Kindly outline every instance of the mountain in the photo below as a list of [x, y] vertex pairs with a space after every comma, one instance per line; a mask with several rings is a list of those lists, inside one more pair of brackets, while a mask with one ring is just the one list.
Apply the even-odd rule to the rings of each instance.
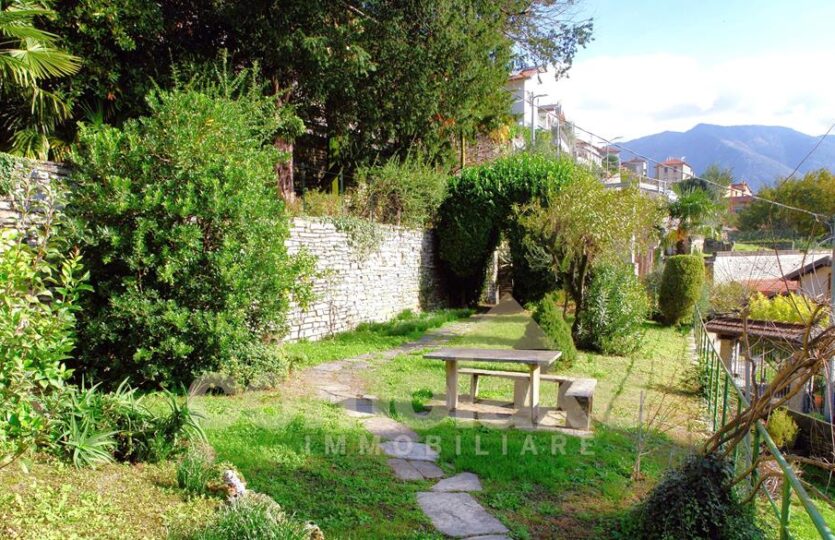
[[[629, 141], [622, 145], [659, 162], [671, 156], [683, 157], [699, 175], [711, 164], [732, 169], [735, 179], [747, 181], [753, 190], [773, 183], [779, 178], [787, 176], [817, 143], [820, 137], [807, 135], [786, 127], [752, 125], [746, 126], [722, 126], [706, 124], [700, 124], [685, 132], [667, 131]], [[835, 172], [835, 135], [829, 135], [800, 168], [798, 174], [825, 167]], [[635, 157], [631, 152], [625, 152], [620, 156], [625, 160]], [[654, 164], [649, 163], [650, 176], [654, 176]]]

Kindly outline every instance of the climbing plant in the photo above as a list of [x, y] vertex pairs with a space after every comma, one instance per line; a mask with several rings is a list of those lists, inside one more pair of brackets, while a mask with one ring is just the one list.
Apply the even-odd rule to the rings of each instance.
[[465, 305], [476, 301], [483, 285], [487, 264], [500, 239], [501, 232], [505, 234], [510, 245], [514, 276], [514, 297], [523, 302], [537, 299], [556, 286], [554, 275], [549, 269], [532, 266], [528, 261], [523, 233], [513, 216], [513, 206], [528, 204], [531, 200], [541, 198], [550, 189], [557, 189], [571, 181], [576, 166], [569, 160], [531, 154], [516, 154], [485, 165], [465, 169], [450, 180], [447, 197], [441, 205], [438, 218], [439, 254], [446, 266], [451, 291], [457, 291], [460, 296], [452, 299]]

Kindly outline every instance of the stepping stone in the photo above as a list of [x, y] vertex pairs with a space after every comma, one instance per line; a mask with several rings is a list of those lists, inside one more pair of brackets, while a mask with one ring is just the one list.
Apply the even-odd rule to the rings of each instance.
[[388, 464], [392, 469], [398, 479], [410, 481], [419, 480], [423, 480], [424, 478], [420, 472], [414, 467], [412, 463], [406, 460], [397, 458], [388, 459]]
[[362, 422], [365, 428], [374, 435], [378, 436], [383, 440], [397, 441], [409, 440], [407, 441], [417, 442], [418, 438], [417, 434], [404, 425], [388, 417], [382, 416], [374, 416], [367, 419]]
[[438, 453], [427, 445], [422, 443], [418, 443], [407, 439], [388, 441], [379, 444], [379, 448], [388, 456], [405, 459], [413, 461], [436, 461], [438, 457]]
[[504, 535], [481, 535], [477, 536], [469, 537], [465, 540], [512, 540], [510, 536]]
[[335, 361], [337, 362], [332, 362], [320, 364], [312, 368], [313, 371], [336, 372], [342, 370], [345, 364], [341, 361]]
[[353, 399], [348, 399], [343, 402], [343, 406], [347, 415], [351, 417], [370, 417], [374, 415], [375, 411], [374, 403], [372, 400], [361, 398], [357, 398]]
[[438, 466], [431, 462], [427, 461], [409, 461], [408, 463], [413, 467], [426, 479], [432, 479], [443, 478], [444, 474], [442, 470]]
[[478, 476], [469, 472], [464, 472], [455, 476], [441, 480], [436, 485], [432, 487], [432, 491], [437, 492], [460, 492], [481, 491], [482, 489]]
[[430, 519], [434, 527], [445, 535], [458, 538], [489, 535], [499, 535], [509, 533], [508, 529], [497, 519], [491, 515], [468, 493], [454, 493], [420, 492], [417, 496], [418, 503], [423, 511]]

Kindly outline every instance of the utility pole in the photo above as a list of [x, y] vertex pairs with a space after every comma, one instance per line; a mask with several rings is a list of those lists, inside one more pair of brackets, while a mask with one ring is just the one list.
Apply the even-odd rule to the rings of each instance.
[[[833, 388], [835, 376], [835, 358], [829, 358], [824, 370], [825, 384], [824, 409], [824, 416], [830, 423], [833, 422]], [[835, 239], [835, 216], [832, 216], [830, 224], [830, 233], [832, 245], [832, 253], [830, 257], [830, 308], [831, 312], [830, 317], [830, 324], [835, 325], [835, 270]]]
[[529, 96], [531, 108], [531, 132], [530, 136], [531, 144], [531, 148], [533, 148], [535, 142], [536, 116], [536, 112], [535, 99], [533, 91], [529, 91]]

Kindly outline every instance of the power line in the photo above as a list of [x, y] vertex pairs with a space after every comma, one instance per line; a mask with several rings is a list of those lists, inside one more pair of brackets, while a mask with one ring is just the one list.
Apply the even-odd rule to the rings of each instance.
[[781, 184], [786, 182], [794, 176], [803, 164], [818, 148], [823, 142], [830, 133], [835, 127], [835, 123], [833, 123], [826, 132], [817, 142], [814, 146], [798, 164], [789, 176], [784, 179]]
[[[572, 122], [571, 124], [574, 128], [584, 132], [605, 142], [609, 145], [632, 154], [654, 164], [663, 165], [663, 163], [644, 155], [621, 144], [616, 143], [600, 135], [583, 128]], [[813, 216], [817, 222], [823, 220], [828, 225], [829, 217], [812, 211], [797, 207], [792, 206], [756, 195], [752, 195], [752, 199], [760, 201], [789, 210], [800, 212]], [[835, 126], [834, 123], [824, 136], [820, 139], [816, 145], [798, 166], [798, 169], [807, 158], [813, 153]], [[694, 175], [693, 179], [699, 180], [723, 189], [728, 187], [714, 181]], [[516, 98], [529, 102], [532, 107], [538, 108], [532, 100], [526, 99], [525, 95], [521, 96], [513, 94]]]

